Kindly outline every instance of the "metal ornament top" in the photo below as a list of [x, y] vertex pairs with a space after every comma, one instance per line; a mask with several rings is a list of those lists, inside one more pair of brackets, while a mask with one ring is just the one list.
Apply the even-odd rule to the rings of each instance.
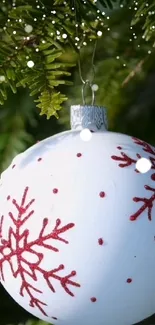
[[93, 131], [105, 131], [108, 129], [108, 125], [106, 109], [100, 106], [88, 105], [72, 105], [70, 109], [70, 119], [71, 129], [74, 130], [81, 130], [85, 128], [87, 128]]

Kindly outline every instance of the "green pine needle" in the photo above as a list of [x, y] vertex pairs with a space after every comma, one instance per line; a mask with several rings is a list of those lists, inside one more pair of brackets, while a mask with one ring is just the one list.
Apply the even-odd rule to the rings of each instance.
[[37, 104], [37, 107], [41, 109], [41, 111], [40, 115], [46, 115], [48, 120], [53, 114], [58, 120], [59, 117], [57, 113], [61, 108], [61, 104], [68, 99], [67, 98], [67, 97], [59, 92], [52, 92], [52, 90], [50, 89], [48, 90], [44, 90], [39, 97], [35, 102], [39, 102], [39, 104]]

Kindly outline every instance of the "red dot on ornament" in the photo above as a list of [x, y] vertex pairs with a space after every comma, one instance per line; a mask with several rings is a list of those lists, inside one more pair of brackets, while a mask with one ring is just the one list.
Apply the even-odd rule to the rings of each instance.
[[41, 161], [42, 159], [43, 158], [38, 158], [38, 161]]
[[53, 191], [54, 194], [57, 194], [58, 193], [58, 189], [56, 188], [54, 188]]
[[12, 167], [12, 169], [15, 168], [16, 165], [14, 164]]
[[96, 302], [97, 299], [94, 297], [93, 296], [90, 300], [93, 302]]
[[7, 200], [11, 199], [10, 198], [10, 196], [11, 195], [7, 196]]
[[151, 175], [151, 179], [154, 181], [155, 181], [155, 173]]
[[99, 196], [102, 198], [105, 197], [105, 192], [101, 191], [103, 192], [100, 192]]
[[77, 157], [81, 157], [83, 155], [81, 153], [77, 153]]
[[132, 281], [131, 277], [130, 279], [129, 277], [126, 281], [127, 283], [131, 283]]
[[118, 146], [117, 149], [121, 150], [123, 148], [120, 146]]
[[99, 238], [98, 241], [99, 245], [103, 245], [104, 242], [102, 238]]

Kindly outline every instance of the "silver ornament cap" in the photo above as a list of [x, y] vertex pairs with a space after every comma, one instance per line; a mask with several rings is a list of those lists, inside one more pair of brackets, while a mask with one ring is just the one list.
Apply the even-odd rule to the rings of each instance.
[[70, 119], [71, 129], [74, 130], [81, 130], [87, 128], [93, 131], [106, 131], [108, 128], [107, 114], [106, 109], [100, 106], [88, 105], [72, 105], [70, 109]]

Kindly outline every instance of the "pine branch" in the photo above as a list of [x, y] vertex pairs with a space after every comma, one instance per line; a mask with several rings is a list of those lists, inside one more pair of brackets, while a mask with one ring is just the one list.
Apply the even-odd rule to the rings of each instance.
[[147, 57], [143, 59], [139, 62], [138, 63], [134, 68], [128, 75], [124, 80], [122, 83], [122, 87], [123, 87], [129, 82], [130, 82], [133, 77], [135, 77], [135, 75], [141, 72], [142, 68], [143, 65], [148, 57], [147, 55]]
[[[39, 6], [34, 7], [33, 1], [18, 0], [16, 7], [6, 5], [5, 12], [6, 23], [0, 34], [2, 41], [0, 49], [0, 104], [3, 105], [7, 95], [7, 84], [15, 94], [17, 91], [17, 87], [28, 87], [30, 90], [30, 95], [33, 96], [37, 95], [39, 104], [37, 105], [41, 110], [41, 115], [47, 113], [49, 119], [51, 113], [58, 117], [56, 111], [61, 108], [61, 103], [67, 98], [58, 91], [56, 93], [55, 88], [62, 84], [71, 85], [72, 83], [65, 78], [71, 76], [70, 68], [74, 67], [74, 64], [63, 63], [58, 60], [65, 52], [65, 48], [69, 45], [72, 50], [78, 53], [79, 51], [75, 43], [76, 30], [75, 25], [75, 13], [72, 9], [72, 1], [68, 0], [66, 5], [62, 0], [54, 0], [54, 4], [44, 0], [38, 2]], [[87, 1], [86, 5], [82, 2], [78, 0], [76, 3], [78, 20], [82, 23], [84, 21], [85, 25], [79, 25], [79, 39], [86, 31], [86, 40], [94, 34], [96, 38], [96, 30], [94, 27], [95, 16], [99, 15], [95, 6], [91, 1]], [[25, 25], [32, 25], [32, 30], [27, 38], [27, 33], [25, 30]], [[35, 65], [33, 69], [27, 67], [27, 60], [33, 61]], [[67, 34], [67, 38], [63, 38], [63, 34]], [[62, 79], [57, 78], [61, 75]], [[51, 108], [53, 104], [53, 109]], [[48, 101], [47, 99], [48, 92]]]
[[[134, 26], [136, 25], [141, 27], [143, 34], [143, 38], [147, 41], [151, 40], [151, 42], [155, 44], [155, 37], [154, 32], [155, 28], [154, 23], [154, 18], [155, 4], [154, 0], [146, 1], [141, 0], [139, 1], [138, 2], [138, 6], [137, 11], [132, 10], [134, 12], [132, 21], [131, 25]], [[132, 4], [133, 10], [135, 5]]]
[[[51, 113], [58, 118], [56, 111], [60, 110], [62, 102], [68, 99], [55, 88], [61, 85], [71, 85], [72, 83], [68, 79], [71, 75], [72, 69], [76, 64], [68, 65], [68, 63], [62, 60], [69, 46], [73, 53], [79, 54], [79, 46], [84, 33], [85, 37], [85, 42], [89, 43], [90, 40], [97, 38], [97, 30], [103, 31], [107, 26], [106, 18], [98, 8], [106, 8], [111, 10], [116, 7], [116, 0], [99, 0], [96, 5], [93, 0], [87, 0], [84, 2], [80, 0], [67, 0], [64, 5], [64, 0], [56, 0], [52, 2], [45, 0], [39, 1], [35, 7], [33, 0], [18, 0], [16, 6], [12, 8], [10, 4], [5, 4], [5, 12], [1, 13], [2, 19], [5, 26], [0, 23], [0, 27], [5, 27], [0, 30], [1, 45], [0, 50], [0, 104], [3, 104], [7, 97], [7, 85], [11, 88], [14, 93], [17, 92], [17, 87], [27, 87], [30, 91], [30, 96], [37, 96], [38, 107], [41, 109], [41, 114], [47, 114], [49, 119]], [[74, 5], [76, 8], [76, 17], [78, 24], [79, 41], [74, 39], [77, 37], [75, 25], [75, 14]], [[148, 18], [148, 7], [145, 11], [141, 0], [140, 1], [142, 7], [140, 13], [144, 10], [147, 14], [145, 23], [147, 26]], [[30, 60], [34, 62], [34, 67], [29, 69], [26, 63]], [[118, 0], [117, 5], [126, 4], [132, 1], [124, 1]], [[32, 29], [28, 34], [25, 29], [25, 25], [29, 25]], [[139, 62], [143, 59], [139, 57]], [[107, 86], [109, 84], [107, 79]]]
[[35, 102], [39, 102], [39, 104], [37, 104], [37, 108], [38, 106], [41, 110], [40, 116], [41, 115], [45, 114], [47, 117], [48, 120], [53, 114], [56, 118], [59, 118], [57, 111], [61, 109], [61, 104], [68, 99], [67, 98], [67, 97], [59, 92], [52, 92], [51, 89], [47, 89], [42, 92], [37, 101], [36, 99]]

